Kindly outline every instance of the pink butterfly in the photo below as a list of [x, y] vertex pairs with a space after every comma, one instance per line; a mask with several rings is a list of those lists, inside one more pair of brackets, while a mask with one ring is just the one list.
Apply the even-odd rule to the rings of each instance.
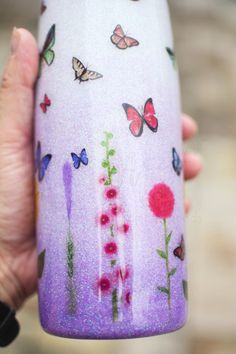
[[111, 40], [114, 45], [116, 45], [117, 48], [122, 49], [126, 49], [130, 47], [137, 46], [139, 45], [139, 43], [136, 39], [126, 36], [121, 26], [121, 25], [118, 24], [113, 32], [113, 35], [111, 36]]

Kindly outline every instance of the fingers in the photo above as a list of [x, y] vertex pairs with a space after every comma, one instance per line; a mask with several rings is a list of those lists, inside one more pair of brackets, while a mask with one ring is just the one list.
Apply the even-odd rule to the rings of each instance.
[[189, 180], [195, 178], [201, 171], [203, 166], [203, 162], [201, 156], [196, 153], [192, 153], [188, 152], [190, 153], [184, 153], [183, 161], [184, 165], [184, 176], [185, 180]]
[[193, 137], [198, 131], [198, 127], [196, 122], [189, 116], [183, 113], [182, 116], [182, 132], [183, 140], [187, 140]]
[[14, 29], [12, 34], [11, 47], [11, 54], [5, 68], [0, 90], [0, 146], [6, 145], [18, 147], [32, 140], [32, 119], [34, 95], [33, 90], [34, 84], [37, 76], [38, 66], [38, 52], [36, 42], [34, 38], [27, 30], [21, 29]]

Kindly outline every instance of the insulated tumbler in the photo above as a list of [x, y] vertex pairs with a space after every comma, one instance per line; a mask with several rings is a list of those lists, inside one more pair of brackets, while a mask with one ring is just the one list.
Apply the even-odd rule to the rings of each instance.
[[187, 281], [184, 236], [183, 184], [180, 109], [177, 63], [175, 57], [167, 2], [154, 0], [45, 0], [41, 7], [39, 34], [40, 65], [36, 96], [35, 137], [35, 184], [38, 260], [38, 274], [40, 317], [43, 328], [49, 333], [60, 336], [73, 338], [108, 339], [127, 338], [156, 335], [177, 330], [185, 324], [187, 312]]

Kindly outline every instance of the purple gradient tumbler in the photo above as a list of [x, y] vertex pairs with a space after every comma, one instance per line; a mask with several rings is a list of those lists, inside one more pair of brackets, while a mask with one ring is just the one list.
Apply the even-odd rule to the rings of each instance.
[[176, 330], [185, 324], [187, 313], [187, 285], [184, 234], [183, 181], [182, 175], [180, 107], [178, 79], [167, 1], [145, 0], [56, 0], [45, 0], [41, 8], [39, 39], [40, 53], [40, 66], [36, 99], [35, 140], [36, 213], [37, 227], [39, 302], [41, 323], [46, 332], [56, 335], [74, 338], [103, 339], [129, 338], [162, 334]]

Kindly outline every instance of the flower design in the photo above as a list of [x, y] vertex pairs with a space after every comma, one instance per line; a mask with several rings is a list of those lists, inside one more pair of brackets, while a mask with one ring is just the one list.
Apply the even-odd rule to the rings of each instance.
[[120, 266], [117, 270], [116, 268], [115, 275], [115, 277], [118, 281], [119, 279], [123, 282], [124, 282], [128, 279], [130, 275], [130, 271], [129, 267], [121, 268]]
[[166, 184], [162, 183], [155, 185], [149, 193], [149, 204], [150, 208], [156, 217], [158, 217], [164, 219], [171, 217], [172, 213], [173, 213], [174, 205], [175, 199], [174, 201], [174, 196], [171, 190]]
[[108, 294], [111, 292], [112, 288], [112, 283], [110, 277], [107, 275], [105, 274], [98, 280], [97, 285], [98, 289], [103, 295]]
[[[100, 249], [100, 264], [109, 268], [109, 270], [106, 274], [101, 277], [97, 283], [97, 287], [100, 293], [110, 294], [112, 313], [112, 320], [115, 322], [122, 318], [119, 313], [125, 310], [125, 306], [122, 307], [121, 304], [129, 303], [131, 295], [125, 295], [127, 291], [126, 286], [130, 283], [125, 281], [130, 277], [130, 270], [126, 267], [120, 268], [120, 248], [118, 247], [120, 234], [127, 234], [131, 226], [129, 224], [124, 222], [123, 214], [124, 212], [122, 205], [118, 202], [119, 194], [119, 188], [112, 182], [118, 171], [116, 167], [112, 162], [112, 158], [116, 155], [116, 151], [111, 146], [111, 141], [114, 135], [105, 131], [105, 136], [101, 144], [104, 149], [104, 158], [101, 164], [104, 172], [99, 179], [99, 183], [103, 186], [102, 195], [104, 200], [105, 208], [97, 218], [97, 225], [102, 228], [102, 232], [100, 234], [100, 245], [104, 244]], [[106, 242], [102, 242], [103, 237], [105, 237]]]
[[128, 289], [124, 295], [124, 301], [125, 305], [129, 305], [128, 306], [131, 304], [132, 296], [130, 291]]
[[127, 234], [128, 233], [130, 228], [129, 224], [126, 223], [122, 224], [122, 225], [118, 227], [118, 232], [122, 233], [123, 234]]
[[102, 226], [109, 226], [110, 222], [110, 218], [108, 214], [106, 213], [102, 213], [99, 217], [99, 224]]
[[172, 232], [167, 232], [167, 219], [171, 217], [173, 213], [175, 201], [173, 193], [170, 188], [165, 183], [161, 183], [154, 186], [149, 193], [148, 198], [149, 202], [149, 206], [154, 215], [159, 218], [163, 219], [164, 235], [164, 250], [158, 249], [156, 250], [158, 255], [165, 261], [167, 282], [167, 286], [159, 286], [157, 287], [159, 291], [167, 295], [169, 310], [171, 307], [171, 277], [176, 273], [177, 269], [175, 268], [170, 269], [169, 260], [169, 244], [171, 240]]
[[117, 244], [114, 242], [109, 242], [104, 245], [104, 250], [107, 255], [112, 255], [117, 254], [118, 250]]
[[111, 207], [110, 211], [112, 216], [116, 216], [115, 217], [122, 213], [122, 207], [116, 204], [113, 204]]
[[112, 186], [113, 187], [106, 188], [105, 192], [104, 194], [107, 199], [112, 200], [110, 199], [114, 199], [116, 198], [118, 194], [118, 190], [117, 188]]

